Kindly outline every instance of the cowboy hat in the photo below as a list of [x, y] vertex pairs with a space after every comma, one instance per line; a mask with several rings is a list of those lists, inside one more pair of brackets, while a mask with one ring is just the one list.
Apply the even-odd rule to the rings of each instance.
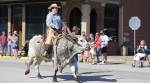
[[57, 4], [53, 3], [55, 4], [51, 4], [48, 8], [50, 10], [52, 8], [60, 8]]

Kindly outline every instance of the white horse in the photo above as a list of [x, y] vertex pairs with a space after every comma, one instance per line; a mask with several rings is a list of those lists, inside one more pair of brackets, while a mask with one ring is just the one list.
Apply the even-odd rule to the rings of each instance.
[[[54, 73], [53, 80], [55, 82], [57, 82], [57, 75], [56, 75], [58, 70], [62, 71], [63, 68], [70, 63], [71, 64], [70, 67], [73, 74], [73, 75], [78, 83], [80, 82], [77, 75], [77, 61], [75, 57], [73, 56], [76, 55], [82, 51], [79, 51], [85, 48], [83, 48], [77, 44], [75, 44], [69, 40], [64, 36], [63, 36], [57, 40], [53, 47], [53, 51], [54, 50], [52, 54], [48, 56], [52, 56], [50, 58], [51, 61], [53, 56], [54, 69]], [[33, 37], [29, 42], [29, 52], [28, 50], [29, 61], [27, 65], [27, 68], [25, 72], [25, 75], [29, 74], [30, 70], [30, 66], [32, 65], [35, 60], [35, 65], [37, 65], [37, 73], [38, 71], [37, 76], [38, 78], [42, 78], [41, 77], [39, 69], [39, 65], [41, 64], [42, 60], [48, 60], [46, 59], [41, 55], [45, 52], [45, 49], [44, 42], [41, 35], [37, 35]]]

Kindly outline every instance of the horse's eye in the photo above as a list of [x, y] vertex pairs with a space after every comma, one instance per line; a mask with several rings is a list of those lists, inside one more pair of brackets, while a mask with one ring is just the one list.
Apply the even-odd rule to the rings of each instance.
[[37, 43], [40, 43], [40, 41], [37, 41]]

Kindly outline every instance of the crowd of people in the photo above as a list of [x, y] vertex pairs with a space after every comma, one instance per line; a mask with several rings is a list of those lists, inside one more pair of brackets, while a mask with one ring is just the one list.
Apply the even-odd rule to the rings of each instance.
[[19, 41], [18, 40], [18, 35], [17, 31], [13, 31], [13, 33], [9, 32], [7, 35], [5, 31], [1, 31], [3, 32], [0, 32], [0, 46], [1, 56], [7, 56], [5, 55], [12, 56], [17, 56], [18, 50]]
[[[96, 33], [94, 38], [94, 34], [89, 34], [89, 36], [84, 33], [86, 32], [82, 32], [81, 36], [79, 38], [78, 43], [85, 47], [87, 48], [83, 51], [82, 55], [82, 57], [81, 61], [82, 59], [84, 63], [88, 63], [95, 64], [99, 63], [102, 64], [106, 64], [107, 62], [107, 48], [109, 40], [109, 37], [105, 34], [104, 30], [100, 30], [102, 31]], [[100, 57], [101, 55], [101, 59], [100, 61]]]

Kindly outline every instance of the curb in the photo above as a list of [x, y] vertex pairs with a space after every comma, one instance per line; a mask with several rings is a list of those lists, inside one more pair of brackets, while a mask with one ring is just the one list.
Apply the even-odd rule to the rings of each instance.
[[27, 62], [28, 58], [29, 57], [24, 57], [18, 58], [14, 56], [0, 56], [0, 59], [5, 59], [3, 60], [7, 59], [5, 60], [10, 59], [17, 59], [21, 61], [22, 62]]
[[0, 59], [15, 59], [17, 57], [13, 56], [0, 56]]
[[[127, 56], [108, 56], [108, 61], [126, 61], [124, 62], [128, 61], [132, 61], [131, 57]], [[24, 57], [18, 58], [14, 56], [0, 56], [0, 59], [7, 59], [5, 60], [10, 59], [17, 59], [21, 61], [22, 62], [27, 62], [29, 58], [30, 57]]]

